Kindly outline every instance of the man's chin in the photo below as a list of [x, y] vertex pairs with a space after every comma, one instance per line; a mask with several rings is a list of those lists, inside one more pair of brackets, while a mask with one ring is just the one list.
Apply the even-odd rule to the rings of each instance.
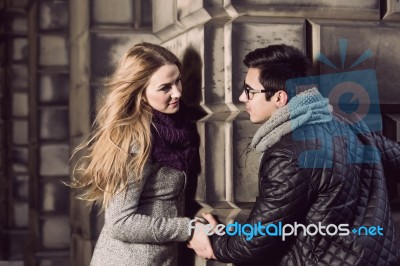
[[252, 118], [250, 115], [250, 122], [254, 124], [262, 124], [266, 122], [266, 120], [269, 120], [267, 119], [262, 119]]
[[250, 117], [250, 122], [254, 124], [258, 124], [262, 122], [254, 118]]

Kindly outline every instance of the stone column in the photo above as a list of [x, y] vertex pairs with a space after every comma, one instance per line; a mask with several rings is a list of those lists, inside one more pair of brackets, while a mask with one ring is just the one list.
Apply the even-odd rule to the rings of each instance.
[[69, 1], [55, 0], [53, 1], [40, 1], [32, 2], [30, 8], [29, 27], [31, 56], [30, 61], [29, 119], [30, 123], [29, 140], [29, 171], [31, 175], [30, 186], [30, 246], [27, 251], [28, 265], [70, 265], [70, 247], [69, 188], [61, 182], [69, 180], [69, 115], [68, 111], [69, 101], [69, 49], [68, 45], [69, 27]]
[[0, 106], [1, 110], [0, 131], [1, 155], [0, 162], [0, 237], [0, 260], [12, 261], [17, 265], [23, 265], [24, 252], [28, 238], [29, 220], [29, 207], [28, 196], [30, 175], [28, 171], [28, 121], [29, 115], [28, 100], [29, 96], [28, 69], [28, 62], [29, 58], [26, 1], [1, 1], [1, 37], [0, 46], [1, 54], [0, 79], [1, 84], [0, 95]]

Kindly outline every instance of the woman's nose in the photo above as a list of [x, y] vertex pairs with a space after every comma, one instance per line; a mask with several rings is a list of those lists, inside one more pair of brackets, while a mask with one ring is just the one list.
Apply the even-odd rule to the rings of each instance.
[[174, 85], [172, 88], [172, 92], [171, 97], [174, 98], [180, 98], [182, 94], [181, 91], [180, 87], [179, 89], [178, 86]]

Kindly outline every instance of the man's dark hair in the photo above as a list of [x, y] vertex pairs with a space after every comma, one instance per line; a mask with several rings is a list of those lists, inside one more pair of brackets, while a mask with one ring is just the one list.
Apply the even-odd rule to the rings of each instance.
[[259, 81], [268, 92], [266, 92], [266, 100], [270, 100], [275, 93], [280, 90], [286, 90], [286, 81], [293, 78], [304, 77], [310, 75], [311, 69], [311, 64], [307, 57], [297, 48], [283, 44], [278, 45], [270, 45], [264, 48], [259, 48], [247, 54], [243, 62], [249, 68], [256, 68], [260, 69], [260, 74]]

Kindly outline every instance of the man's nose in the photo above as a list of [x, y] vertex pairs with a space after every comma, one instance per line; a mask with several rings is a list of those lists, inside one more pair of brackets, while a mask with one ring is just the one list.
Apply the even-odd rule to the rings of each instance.
[[246, 95], [244, 91], [243, 91], [239, 97], [239, 101], [242, 102], [247, 102], [248, 100]]

